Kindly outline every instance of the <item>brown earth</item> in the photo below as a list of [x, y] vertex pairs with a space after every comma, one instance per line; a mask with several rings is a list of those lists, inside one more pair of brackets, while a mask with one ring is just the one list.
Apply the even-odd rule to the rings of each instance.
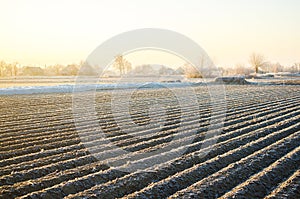
[[[111, 96], [109, 92], [97, 92], [96, 99], [97, 122], [87, 119], [78, 127], [88, 130], [84, 138], [79, 136], [80, 129], [76, 129], [72, 107], [72, 94], [17, 95], [0, 97], [0, 198], [147, 198], [281, 198], [300, 198], [299, 184], [300, 154], [300, 86], [268, 85], [263, 86], [247, 85], [227, 85], [226, 90], [226, 102], [227, 108], [226, 119], [221, 134], [204, 140], [208, 129], [211, 113], [210, 95], [206, 86], [194, 87], [199, 102], [199, 110], [188, 107], [181, 109], [175, 96], [168, 89], [145, 89], [132, 94], [130, 110], [132, 120], [138, 125], [134, 128], [126, 128], [128, 121], [121, 111], [117, 116], [111, 113]], [[196, 135], [184, 154], [172, 160], [160, 163], [149, 171], [125, 172], [109, 166], [102, 160], [98, 160], [84, 146], [81, 139], [86, 139], [91, 144], [94, 153], [104, 154], [110, 150], [106, 145], [96, 145], [101, 142], [95, 133], [101, 128], [110, 141], [128, 152], [138, 161], [153, 161], [160, 156], [142, 157], [143, 152], [157, 150], [168, 144], [179, 131], [179, 127], [185, 131], [196, 130]], [[152, 114], [158, 119], [164, 117], [167, 111], [167, 119], [159, 132], [156, 126], [145, 128], [151, 120], [149, 113], [150, 104], [161, 104], [166, 111], [159, 110]], [[110, 157], [110, 161], [118, 163], [123, 167], [128, 157], [121, 157], [117, 155]], [[82, 104], [81, 115], [85, 117], [85, 104]], [[180, 120], [182, 111], [186, 111], [186, 119]], [[225, 117], [224, 112], [218, 112], [217, 117]], [[202, 147], [208, 143], [213, 143], [212, 147]], [[180, 93], [185, 88], [176, 88]], [[203, 152], [208, 152], [206, 156], [202, 156]], [[171, 153], [166, 151], [164, 155]]]

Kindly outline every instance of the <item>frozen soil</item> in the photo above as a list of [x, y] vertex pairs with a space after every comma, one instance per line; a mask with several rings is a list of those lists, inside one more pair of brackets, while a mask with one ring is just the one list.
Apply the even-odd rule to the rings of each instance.
[[[186, 106], [182, 108], [174, 94], [168, 88], [141, 90], [131, 94], [130, 109], [131, 120], [138, 124], [134, 128], [130, 127], [130, 122], [121, 111], [114, 115], [111, 108], [112, 95], [106, 91], [98, 91], [95, 96], [96, 102], [97, 122], [86, 118], [85, 103], [77, 113], [85, 121], [76, 126], [72, 108], [72, 93], [67, 93], [0, 96], [0, 198], [197, 198], [300, 198], [299, 172], [300, 166], [300, 87], [291, 85], [231, 85], [225, 86], [227, 112], [218, 111], [214, 117], [225, 117], [224, 126], [220, 129], [209, 129], [211, 110], [210, 93], [206, 86], [193, 87], [199, 104], [199, 109]], [[106, 160], [118, 164], [120, 168], [126, 168], [130, 157], [139, 163], [156, 162], [160, 154], [147, 157], [142, 156], [144, 152], [155, 151], [164, 147], [180, 132], [187, 132], [195, 130], [195, 137], [187, 133], [183, 139], [192, 139], [184, 153], [170, 160], [161, 162], [149, 169], [129, 173], [108, 165]], [[117, 156], [105, 143], [105, 139], [109, 139], [111, 143], [129, 152], [128, 156]], [[154, 104], [164, 107], [151, 113], [151, 118], [158, 118], [157, 122], [167, 114], [162, 128], [158, 125], [151, 125], [150, 108]], [[113, 153], [108, 158], [99, 160], [94, 155]], [[220, 134], [206, 138], [206, 134], [212, 134], [216, 130], [221, 130]], [[102, 130], [107, 138], [100, 138], [96, 133]], [[160, 155], [170, 156], [177, 148]], [[82, 138], [92, 147], [88, 150], [83, 143]], [[174, 88], [178, 93], [184, 92], [185, 88]], [[186, 116], [180, 120], [183, 110]]]

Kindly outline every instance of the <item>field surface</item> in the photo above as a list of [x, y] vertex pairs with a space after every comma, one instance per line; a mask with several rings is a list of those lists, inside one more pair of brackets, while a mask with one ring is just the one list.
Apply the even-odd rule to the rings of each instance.
[[[92, 121], [75, 126], [72, 105], [72, 93], [0, 96], [0, 198], [191, 198], [300, 198], [300, 87], [291, 85], [267, 85], [263, 86], [247, 85], [226, 85], [226, 103], [227, 109], [226, 118], [220, 134], [208, 139], [203, 139], [208, 130], [210, 114], [210, 97], [206, 86], [198, 86], [194, 88], [199, 104], [199, 110], [186, 107], [184, 111], [189, 115], [180, 125], [187, 130], [196, 130], [196, 135], [185, 152], [178, 157], [156, 165], [149, 171], [124, 172], [106, 164], [104, 160], [96, 159], [84, 145], [79, 134], [80, 128], [87, 132], [84, 139], [91, 143], [98, 143], [93, 136], [101, 128], [111, 142], [127, 151], [139, 161], [144, 161], [140, 154], [146, 151], [155, 151], [169, 143], [176, 134], [179, 127], [180, 107], [173, 94], [165, 89], [144, 89], [132, 94], [131, 105], [131, 117], [141, 128], [129, 129], [130, 135], [120, 129], [119, 123], [126, 127], [128, 120], [122, 118], [122, 112], [113, 115], [111, 109], [111, 96], [109, 92], [102, 91], [96, 93], [96, 110], [98, 114], [97, 125]], [[150, 124], [148, 110], [151, 103], [158, 103], [166, 109], [168, 116], [161, 131], [155, 131], [155, 127], [147, 127], [149, 134], [142, 133], [144, 126]], [[93, 153], [109, 153], [109, 147], [95, 145]], [[115, 156], [110, 161], [119, 162], [122, 168], [122, 157]], [[153, 114], [158, 118], [162, 117], [166, 112], [158, 111]], [[214, 141], [212, 146], [203, 147], [209, 141]], [[160, 157], [144, 157], [151, 160]], [[225, 117], [224, 113], [220, 112], [219, 117]], [[174, 88], [179, 92], [185, 88]], [[202, 156], [203, 152], [208, 151], [207, 155]], [[140, 133], [144, 136], [132, 136]], [[85, 108], [83, 103], [82, 114]]]

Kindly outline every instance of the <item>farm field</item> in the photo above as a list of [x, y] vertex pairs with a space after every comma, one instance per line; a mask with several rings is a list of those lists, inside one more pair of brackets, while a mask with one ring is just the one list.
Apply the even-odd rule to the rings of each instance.
[[[86, 76], [86, 78], [81, 82], [77, 80], [77, 76], [18, 76], [14, 77], [0, 77], [0, 89], [15, 87], [22, 87], [49, 86], [72, 85], [77, 83], [84, 84], [94, 84], [93, 77]], [[300, 78], [298, 77], [282, 77], [276, 76], [275, 78], [255, 79], [248, 79], [246, 80], [255, 84], [262, 84], [269, 83], [281, 85], [288, 84], [299, 84]], [[179, 80], [183, 82], [189, 82], [193, 83], [204, 82], [213, 82], [215, 78], [186, 78], [182, 75], [177, 75], [169, 76], [165, 75], [160, 75], [159, 79], [161, 82], [173, 80]], [[115, 83], [119, 81], [118, 77], [102, 77], [98, 79], [98, 84], [106, 84]], [[128, 78], [128, 82], [143, 82], [147, 81], [151, 82], [153, 79], [150, 75], [149, 77], [132, 77]], [[126, 82], [126, 79], [122, 79], [123, 83]]]
[[[229, 85], [225, 86], [227, 113], [220, 112], [218, 116], [226, 118], [220, 134], [207, 140], [204, 135], [208, 130], [210, 114], [210, 96], [207, 86], [193, 86], [199, 105], [199, 110], [184, 108], [188, 116], [181, 124], [183, 129], [197, 131], [195, 137], [183, 155], [157, 165], [149, 171], [138, 171], [129, 173], [109, 166], [102, 160], [97, 160], [83, 144], [73, 117], [72, 100], [72, 93], [59, 93], [0, 96], [0, 198], [300, 198], [300, 87], [296, 85]], [[98, 116], [97, 125], [92, 121], [80, 124], [79, 129], [91, 132], [84, 135], [90, 144], [97, 143], [93, 134], [101, 128], [110, 141], [124, 150], [129, 151], [131, 156], [138, 157], [137, 161], [144, 161], [140, 154], [146, 151], [155, 151], [166, 145], [178, 133], [180, 112], [178, 101], [171, 92], [164, 88], [158, 89], [143, 89], [131, 95], [131, 117], [141, 127], [136, 129], [128, 129], [137, 135], [140, 133], [145, 136], [134, 136], [127, 134], [120, 129], [117, 123], [121, 121], [125, 127], [127, 123], [121, 112], [114, 119], [111, 109], [111, 94], [106, 91], [97, 91], [95, 97]], [[159, 103], [166, 108], [168, 117], [161, 131], [156, 132], [154, 128], [146, 135], [141, 132], [150, 119], [147, 112], [150, 103]], [[95, 145], [93, 153], [110, 153], [109, 148]], [[121, 168], [124, 157], [111, 157], [110, 161], [119, 162]], [[202, 147], [205, 143], [215, 139], [213, 146]], [[166, 112], [158, 111], [153, 115], [159, 118]], [[175, 88], [179, 92], [184, 91], [185, 87]], [[144, 157], [150, 161], [158, 157]], [[208, 151], [207, 155], [202, 156], [203, 151]], [[86, 110], [82, 106], [82, 113]]]

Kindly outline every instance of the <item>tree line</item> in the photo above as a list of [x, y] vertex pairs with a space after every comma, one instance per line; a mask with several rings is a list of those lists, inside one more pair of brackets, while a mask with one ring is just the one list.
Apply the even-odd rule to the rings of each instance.
[[[21, 66], [16, 62], [12, 63], [8, 63], [4, 61], [0, 61], [0, 77], [11, 76], [76, 76], [83, 65], [84, 71], [81, 71], [81, 74], [86, 75], [95, 75], [95, 69], [86, 62], [82, 61], [78, 64], [60, 65], [60, 64], [44, 66], [40, 67], [34, 66]], [[285, 72], [300, 73], [300, 63], [296, 63], [289, 67], [285, 67], [279, 63], [274, 63], [268, 62], [262, 54], [252, 53], [249, 57], [248, 63], [251, 67], [245, 65], [240, 63], [235, 65], [234, 67], [219, 67], [219, 71], [223, 75], [245, 75], [263, 73], [272, 73]], [[200, 64], [201, 72], [193, 66], [187, 63], [173, 71], [173, 69], [166, 67], [162, 67], [159, 72], [160, 74], [164, 75], [171, 74], [184, 75], [189, 78], [214, 77], [216, 71], [212, 71], [209, 67], [203, 67], [203, 61], [200, 60]], [[125, 75], [131, 72], [139, 73], [139, 74], [152, 72], [151, 66], [146, 65], [138, 66], [133, 69], [132, 64], [121, 55], [117, 55], [114, 60], [112, 66], [113, 70], [116, 75], [121, 76]]]

